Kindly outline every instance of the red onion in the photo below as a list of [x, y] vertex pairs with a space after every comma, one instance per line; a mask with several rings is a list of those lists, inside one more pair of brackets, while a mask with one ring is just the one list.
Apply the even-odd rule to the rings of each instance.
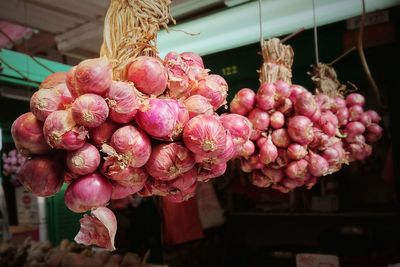
[[247, 160], [243, 158], [241, 158], [241, 171], [245, 172], [246, 173], [251, 173], [253, 171], [253, 167], [251, 163], [250, 164], [250, 160]]
[[304, 182], [304, 186], [305, 185], [307, 189], [311, 189], [317, 182], [317, 177], [313, 176], [308, 177]]
[[201, 114], [208, 115], [212, 115], [213, 113], [213, 108], [212, 106], [206, 98], [200, 95], [192, 95], [184, 101], [184, 104], [187, 109], [189, 113], [189, 118], [192, 118], [198, 115], [203, 115]]
[[272, 142], [270, 137], [269, 136], [267, 140], [261, 147], [260, 145], [260, 150], [259, 155], [260, 161], [266, 165], [276, 160], [278, 156], [278, 151], [276, 145]]
[[287, 116], [291, 115], [293, 111], [293, 105], [292, 101], [288, 98], [284, 98], [279, 101], [277, 106], [276, 109], [280, 112], [286, 115]]
[[77, 175], [69, 171], [64, 171], [64, 178], [63, 176], [64, 183], [70, 184], [69, 183], [73, 180], [79, 178], [79, 175]]
[[54, 88], [50, 89], [54, 91], [58, 94], [59, 98], [60, 96], [61, 101], [63, 104], [63, 109], [69, 108], [71, 103], [75, 100], [74, 99], [71, 94], [68, 88], [65, 83], [64, 83], [56, 85]]
[[372, 123], [379, 123], [381, 121], [381, 117], [380, 116], [376, 111], [372, 110], [367, 110], [369, 111], [364, 112], [370, 116]]
[[368, 127], [372, 122], [371, 117], [367, 114], [369, 113], [363, 112], [365, 113], [361, 114], [360, 119], [359, 121], [366, 127]]
[[349, 152], [350, 150], [350, 161], [357, 160], [363, 160], [370, 156], [372, 152], [372, 148], [370, 145], [366, 144], [351, 144], [348, 147]]
[[[107, 93], [111, 85], [112, 79], [112, 72], [111, 65], [106, 58], [97, 58], [93, 59], [88, 59], [81, 62], [76, 66], [76, 68], [69, 73], [67, 75], [67, 84], [72, 96], [77, 97], [83, 94], [91, 93], [96, 94], [103, 96]], [[68, 77], [68, 76], [74, 75], [72, 78]], [[70, 79], [74, 80], [69, 82]]]
[[337, 127], [333, 125], [335, 124], [329, 123], [327, 123], [322, 126], [322, 128], [323, 132], [330, 137], [334, 137], [335, 136], [337, 132]]
[[29, 112], [21, 115], [14, 121], [11, 127], [11, 132], [16, 148], [23, 154], [28, 156], [31, 155], [40, 155], [45, 154], [51, 149], [47, 144], [43, 134], [43, 123], [38, 120], [33, 113]]
[[246, 88], [241, 88], [234, 97], [230, 104], [230, 111], [241, 115], [245, 115], [253, 109], [255, 105], [255, 93], [252, 89]]
[[256, 129], [262, 131], [266, 130], [268, 128], [269, 124], [269, 117], [268, 113], [258, 108], [254, 108], [248, 115], [248, 118], [252, 124], [254, 129]]
[[249, 163], [251, 164], [251, 168], [254, 169], [262, 169], [260, 168], [264, 167], [264, 164], [265, 163], [261, 162], [259, 154], [257, 155], [252, 155], [249, 159]]
[[226, 131], [221, 123], [217, 117], [210, 115], [199, 115], [189, 120], [187, 124], [185, 125], [183, 133], [183, 138], [185, 146], [194, 153], [200, 155], [200, 156], [211, 157], [220, 155], [225, 149], [226, 141], [227, 136]]
[[176, 143], [170, 143], [168, 144], [161, 144], [153, 148], [153, 150], [149, 159], [145, 166], [149, 174], [156, 179], [168, 181], [174, 179], [180, 175], [188, 171], [194, 167], [195, 162], [194, 158], [188, 149]]
[[85, 143], [87, 136], [87, 132], [82, 126], [78, 127], [73, 119], [72, 114], [70, 110], [59, 110], [54, 112], [49, 115], [44, 123], [43, 130], [44, 135], [47, 143], [52, 147], [59, 149], [71, 150], [75, 150], [81, 148]]
[[270, 126], [275, 129], [278, 129], [283, 127], [285, 123], [285, 117], [282, 112], [276, 111], [270, 115]]
[[364, 125], [360, 122], [356, 121], [355, 122], [351, 122], [346, 125], [345, 131], [348, 136], [354, 136], [359, 135], [364, 133], [366, 129]]
[[175, 123], [175, 126], [172, 132], [171, 136], [169, 136], [162, 138], [163, 140], [170, 141], [172, 137], [172, 140], [176, 140], [181, 139], [183, 130], [184, 127], [189, 120], [189, 113], [184, 104], [177, 100], [173, 99], [169, 99], [169, 103], [171, 107], [175, 110], [175, 112], [177, 115], [177, 119]]
[[175, 203], [180, 203], [186, 201], [191, 198], [195, 196], [196, 189], [197, 185], [197, 183], [194, 183], [191, 187], [184, 191], [181, 191], [175, 194], [170, 195], [163, 197], [164, 200]]
[[346, 96], [346, 103], [348, 107], [350, 107], [356, 105], [363, 106], [365, 102], [365, 97], [360, 94], [356, 93], [352, 93]]
[[126, 79], [134, 83], [135, 87], [140, 91], [144, 93], [149, 95], [153, 95], [157, 96], [162, 94], [165, 90], [167, 86], [168, 76], [167, 71], [160, 59], [148, 56], [140, 56], [135, 58], [128, 68], [127, 73]]
[[276, 184], [282, 181], [285, 175], [283, 169], [280, 168], [276, 169], [268, 167], [263, 167], [261, 170], [264, 175], [270, 180], [272, 184]]
[[246, 117], [236, 114], [230, 114], [224, 113], [219, 117], [220, 121], [226, 130], [228, 130], [232, 136], [235, 145], [239, 144], [243, 144], [247, 141], [248, 141], [251, 135], [252, 128], [252, 124], [251, 123]]
[[346, 138], [344, 140], [349, 143], [355, 143], [364, 144], [365, 142], [365, 138], [363, 134], [358, 134], [360, 135], [350, 135], [346, 136]]
[[318, 107], [314, 114], [310, 117], [311, 121], [315, 123], [319, 123], [319, 122], [321, 118], [322, 113], [320, 109]]
[[112, 135], [118, 127], [118, 125], [110, 120], [106, 120], [104, 123], [99, 126], [95, 128], [91, 128], [89, 132], [90, 140], [95, 146], [100, 147], [105, 143], [108, 143], [110, 140]]
[[80, 96], [76, 99], [72, 105], [72, 115], [75, 122], [80, 125], [90, 128], [97, 127], [104, 123], [107, 118], [109, 113], [109, 109], [106, 102], [101, 96], [94, 94], [85, 94]]
[[348, 108], [349, 114], [349, 121], [356, 121], [360, 120], [361, 116], [363, 113], [364, 112], [362, 107], [359, 105], [354, 105]]
[[320, 107], [321, 111], [326, 111], [331, 110], [334, 104], [334, 100], [327, 95], [323, 93], [319, 93], [315, 96], [315, 100], [319, 107]]
[[30, 109], [37, 119], [44, 122], [48, 115], [57, 110], [64, 109], [64, 103], [60, 95], [55, 90], [45, 89], [40, 89], [33, 94], [30, 100]]
[[258, 140], [261, 136], [263, 132], [263, 131], [256, 129], [253, 128], [252, 132], [250, 136], [250, 140], [254, 140], [252, 141]]
[[280, 128], [282, 129], [277, 129], [272, 132], [272, 141], [277, 147], [284, 148], [288, 147], [291, 142], [291, 139], [286, 128]]
[[257, 107], [265, 111], [269, 111], [271, 109], [275, 107], [275, 97], [276, 89], [274, 84], [270, 83], [262, 83], [259, 88], [255, 97], [257, 105]]
[[297, 114], [307, 116], [305, 117], [310, 117], [317, 111], [318, 107], [316, 102], [313, 96], [310, 92], [306, 91], [308, 92], [304, 92], [299, 95], [298, 96], [295, 102], [295, 110]]
[[133, 85], [125, 82], [119, 81], [113, 81], [112, 83], [106, 99], [109, 109], [109, 115], [112, 120], [118, 123], [127, 123], [131, 121], [134, 117], [137, 111], [139, 105], [139, 101]]
[[314, 148], [318, 149], [324, 147], [326, 147], [329, 140], [329, 136], [324, 133], [321, 129], [317, 127], [313, 127], [313, 132], [314, 136], [313, 141], [308, 145], [312, 148]]
[[272, 185], [272, 181], [267, 177], [259, 170], [256, 170], [252, 172], [250, 179], [252, 184], [258, 187], [264, 188], [269, 187]]
[[72, 181], [68, 186], [65, 192], [64, 199], [66, 205], [70, 210], [74, 212], [79, 213], [85, 212], [93, 208], [103, 206], [107, 204], [111, 197], [112, 189], [112, 185], [105, 177], [98, 173], [92, 173], [92, 174], [81, 177]]
[[[130, 166], [135, 168], [144, 166], [149, 159], [151, 153], [151, 149], [150, 140], [145, 133], [141, 130], [131, 125], [127, 125], [122, 127], [115, 131], [111, 138], [111, 147], [119, 154], [117, 157], [126, 167]], [[111, 153], [105, 152], [111, 156], [111, 157], [115, 157], [115, 155], [111, 150]], [[109, 146], [103, 145], [103, 150], [109, 148]]]
[[278, 157], [277, 157], [275, 166], [271, 166], [271, 167], [275, 167], [279, 168], [284, 167], [288, 164], [289, 160], [287, 153], [287, 150], [285, 149], [278, 148]]
[[186, 95], [188, 93], [189, 87], [188, 66], [179, 54], [175, 52], [169, 52], [165, 57], [164, 61], [168, 76], [168, 80], [167, 84], [168, 88], [168, 95], [172, 98], [179, 98]]
[[135, 117], [137, 124], [145, 131], [151, 136], [157, 139], [172, 139], [172, 136], [175, 129], [178, 118], [178, 115], [174, 106], [170, 104], [170, 99], [163, 99], [151, 98], [143, 107], [139, 109]]
[[293, 179], [285, 178], [282, 183], [283, 183], [284, 187], [290, 190], [294, 190], [293, 189], [301, 186], [304, 185], [304, 181], [302, 180]]
[[197, 181], [205, 182], [209, 181], [209, 180], [220, 176], [224, 174], [227, 168], [227, 164], [225, 161], [224, 163], [216, 164], [212, 164], [211, 166], [208, 164], [206, 164], [206, 168], [202, 166], [204, 165], [203, 164], [199, 164], [197, 174]]
[[82, 175], [86, 175], [91, 173], [95, 171], [98, 167], [100, 163], [100, 154], [96, 147], [88, 143], [87, 142], [84, 146], [76, 150], [70, 151], [67, 152], [67, 157], [66, 162], [69, 170], [75, 174]]
[[265, 144], [268, 139], [265, 135], [266, 134], [262, 134], [262, 136], [257, 139], [256, 143], [258, 147], [259, 148], [260, 148]]
[[24, 187], [35, 195], [43, 197], [48, 197], [58, 193], [63, 183], [63, 172], [61, 166], [58, 164], [56, 159], [51, 159], [48, 157], [35, 157], [24, 164], [20, 170], [17, 177], [18, 179]]
[[54, 87], [59, 84], [65, 83], [66, 81], [66, 72], [54, 72], [46, 77], [41, 83], [39, 86], [39, 89], [50, 89]]
[[199, 163], [203, 163], [216, 164], [223, 163], [229, 161], [234, 156], [236, 151], [234, 143], [230, 133], [228, 132], [226, 136], [226, 143], [225, 148], [222, 153], [217, 155], [218, 156], [207, 157], [206, 155], [206, 157], [199, 155], [195, 154], [195, 161]]
[[366, 137], [367, 141], [372, 143], [376, 142], [382, 137], [383, 133], [383, 129], [378, 124], [372, 123], [367, 127], [367, 133]]
[[145, 169], [144, 167], [140, 168], [136, 168], [128, 167], [130, 168], [125, 168], [128, 170], [126, 174], [122, 179], [116, 180], [116, 183], [126, 187], [134, 188], [138, 189], [137, 191], [141, 190], [143, 187], [148, 178], [148, 174]]
[[292, 89], [290, 84], [285, 82], [281, 80], [279, 80], [274, 83], [276, 89], [276, 93], [277, 99], [287, 98], [291, 95]]
[[292, 139], [296, 142], [302, 145], [304, 145], [308, 144], [312, 142], [314, 137], [314, 134], [312, 126], [313, 126], [312, 122], [307, 117], [303, 116], [293, 116], [288, 122], [288, 133], [291, 139]]
[[255, 146], [253, 142], [250, 140], [249, 140], [244, 143], [245, 144], [239, 145], [237, 147], [237, 154], [242, 157], [246, 157], [245, 158], [249, 157], [253, 154], [255, 150]]
[[196, 183], [197, 179], [197, 170], [196, 168], [192, 168], [192, 169], [178, 176], [174, 179], [168, 182], [168, 186], [170, 187], [170, 194], [173, 194], [188, 190], [192, 185]]
[[180, 54], [180, 55], [184, 62], [189, 66], [196, 66], [202, 68], [204, 68], [204, 64], [202, 59], [201, 56], [193, 52], [184, 52]]
[[301, 145], [296, 143], [293, 143], [289, 145], [287, 149], [287, 154], [290, 159], [295, 160], [299, 160], [305, 157], [308, 153], [306, 146]]
[[336, 114], [335, 114], [338, 119], [339, 125], [339, 126], [343, 126], [347, 124], [348, 122], [349, 116], [349, 112], [347, 108], [345, 107], [337, 110]]
[[334, 127], [338, 127], [339, 123], [338, 119], [335, 114], [333, 114], [330, 110], [322, 112], [321, 117], [319, 122], [323, 125], [324, 124], [329, 123], [333, 124]]
[[290, 94], [289, 98], [292, 102], [293, 103], [295, 104], [296, 102], [297, 97], [302, 93], [308, 91], [303, 87], [299, 85], [293, 84], [291, 86], [291, 96]]
[[228, 86], [224, 78], [218, 75], [213, 74], [207, 76], [203, 79], [199, 81], [198, 87], [191, 91], [191, 96], [196, 94], [201, 95], [208, 99], [211, 104], [215, 110], [222, 106], [222, 105], [226, 104], [226, 100], [228, 88]]
[[82, 244], [86, 246], [93, 245], [103, 248], [107, 250], [115, 250], [114, 242], [117, 229], [117, 223], [116, 218], [113, 212], [109, 209], [105, 207], [99, 207], [92, 210], [90, 216], [86, 214], [84, 216], [80, 221], [80, 230], [73, 240], [79, 244]]
[[323, 157], [315, 153], [310, 150], [309, 154], [308, 165], [308, 169], [310, 173], [314, 176], [319, 177], [329, 174], [329, 164], [327, 160]]
[[333, 104], [332, 110], [334, 110], [335, 111], [346, 107], [346, 103], [345, 99], [344, 99], [341, 97], [335, 97], [334, 102], [334, 106]]
[[308, 170], [308, 165], [309, 165], [307, 161], [303, 159], [300, 159], [300, 160], [289, 162], [285, 170], [286, 175], [291, 179], [302, 180], [306, 179], [310, 174]]
[[114, 200], [119, 199], [123, 199], [130, 196], [135, 193], [141, 190], [143, 188], [139, 188], [137, 191], [137, 188], [126, 187], [119, 184], [115, 182], [112, 182], [112, 190], [111, 199]]

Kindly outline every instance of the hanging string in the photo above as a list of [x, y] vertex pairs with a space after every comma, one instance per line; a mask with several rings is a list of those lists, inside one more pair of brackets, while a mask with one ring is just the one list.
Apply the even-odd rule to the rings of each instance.
[[318, 41], [317, 28], [316, 17], [315, 0], [312, 0], [313, 10], [313, 16], [314, 32], [314, 36], [315, 54], [316, 64], [320, 63], [319, 62], [319, 56]]
[[260, 41], [261, 47], [264, 39], [263, 38], [263, 30], [262, 23], [263, 25], [262, 16], [262, 0], [260, 0], [258, 1], [259, 5], [259, 24], [260, 28], [259, 26], [260, 34]]

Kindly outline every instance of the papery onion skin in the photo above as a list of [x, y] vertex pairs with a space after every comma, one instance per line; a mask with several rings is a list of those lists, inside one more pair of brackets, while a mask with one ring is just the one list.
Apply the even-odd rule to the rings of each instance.
[[274, 111], [270, 116], [270, 126], [275, 129], [278, 129], [283, 127], [285, 123], [285, 117], [283, 113], [278, 111]]
[[195, 196], [197, 184], [198, 183], [194, 183], [190, 188], [184, 191], [179, 192], [175, 194], [170, 195], [163, 197], [163, 201], [164, 200], [175, 203], [180, 203], [186, 201], [191, 198]]
[[43, 134], [43, 123], [36, 119], [33, 113], [29, 112], [21, 115], [14, 121], [11, 127], [11, 132], [15, 145], [20, 152], [25, 155], [42, 155], [47, 153], [50, 149], [47, 143]]
[[305, 157], [308, 153], [308, 152], [305, 146], [295, 143], [293, 143], [289, 145], [287, 149], [287, 154], [290, 159], [295, 160], [299, 160]]
[[109, 109], [109, 115], [110, 119], [117, 123], [127, 123], [131, 121], [134, 117], [136, 113], [139, 106], [139, 102], [138, 97], [135, 91], [135, 87], [131, 84], [125, 82], [119, 81], [113, 81], [111, 85], [110, 89], [106, 97], [106, 99]]
[[268, 138], [265, 143], [263, 143], [260, 147], [259, 153], [259, 157], [261, 162], [266, 165], [276, 160], [278, 156], [278, 150], [276, 146], [271, 140], [271, 138]]
[[347, 108], [345, 107], [337, 110], [336, 115], [338, 119], [339, 125], [339, 126], [343, 126], [347, 124], [348, 122], [349, 116], [349, 112]]
[[345, 132], [346, 132], [348, 136], [354, 136], [359, 135], [364, 133], [366, 129], [364, 125], [360, 122], [356, 121], [355, 122], [351, 122], [346, 125]]
[[275, 95], [276, 89], [273, 83], [262, 83], [257, 91], [255, 99], [256, 99], [256, 106], [261, 109], [265, 111], [269, 111], [270, 109], [274, 108], [275, 104]]
[[230, 104], [230, 111], [237, 114], [242, 115], [244, 116], [254, 108], [255, 104], [255, 93], [252, 89], [248, 88], [241, 88], [234, 97]]
[[122, 127], [115, 131], [111, 138], [111, 146], [119, 153], [125, 154], [129, 158], [128, 162], [129, 166], [136, 168], [144, 166], [150, 157], [151, 151], [150, 139], [148, 137], [142, 130], [131, 125], [127, 125]]
[[299, 160], [290, 162], [287, 166], [285, 170], [286, 175], [291, 179], [302, 180], [306, 179], [309, 175], [308, 168], [308, 163], [306, 160], [302, 159]]
[[110, 140], [112, 135], [116, 130], [119, 126], [111, 120], [107, 120], [99, 126], [94, 128], [89, 129], [89, 134], [91, 143], [98, 147], [101, 147], [104, 143], [108, 143]]
[[361, 117], [364, 112], [362, 106], [358, 105], [354, 105], [348, 108], [349, 114], [349, 121], [359, 121]]
[[309, 156], [308, 163], [309, 161], [308, 168], [309, 171], [313, 176], [318, 177], [324, 176], [328, 174], [329, 174], [329, 164], [327, 160], [323, 157], [311, 151], [309, 152]]
[[382, 137], [383, 133], [383, 129], [379, 125], [375, 123], [371, 123], [367, 128], [367, 133], [366, 137], [367, 141], [372, 143], [376, 142]]
[[198, 115], [203, 115], [201, 114], [208, 115], [212, 115], [214, 111], [212, 106], [206, 98], [200, 95], [193, 95], [189, 97], [183, 102], [189, 113], [189, 118], [192, 118]]
[[44, 136], [48, 145], [57, 149], [74, 150], [81, 148], [85, 144], [87, 136], [87, 132], [82, 126], [78, 127], [72, 117], [72, 114], [70, 110], [58, 110], [49, 115], [44, 123], [43, 130]]
[[381, 117], [376, 111], [372, 110], [368, 110], [364, 112], [367, 114], [368, 114], [371, 119], [371, 122], [374, 123], [379, 123], [381, 121]]
[[86, 175], [91, 173], [95, 171], [98, 167], [100, 163], [100, 154], [96, 147], [91, 144], [87, 143], [79, 149], [67, 152], [67, 156], [66, 161], [69, 170], [75, 174], [80, 175]]
[[211, 105], [213, 106], [214, 110], [216, 110], [223, 105], [226, 104], [226, 99], [228, 90], [228, 86], [224, 78], [223, 79], [220, 75], [212, 74], [205, 77], [204, 79], [200, 80], [197, 88], [191, 91], [191, 95], [197, 94], [203, 96], [208, 99]]
[[210, 115], [199, 115], [189, 120], [185, 126], [183, 132], [183, 140], [185, 145], [190, 151], [201, 156], [210, 157], [216, 156], [220, 154], [224, 151], [226, 143], [226, 131], [222, 124], [217, 117]]
[[310, 92], [304, 92], [300, 94], [299, 94], [296, 100], [295, 105], [295, 110], [298, 115], [302, 115], [311, 118], [312, 115], [317, 111], [318, 107], [313, 96]]
[[269, 187], [272, 185], [272, 181], [267, 177], [259, 170], [256, 170], [252, 172], [250, 179], [251, 183], [255, 186], [263, 188]]
[[253, 154], [255, 150], [255, 146], [253, 142], [250, 139], [243, 144], [236, 147], [236, 154], [240, 156], [245, 158], [249, 157]]
[[57, 110], [64, 109], [64, 104], [61, 97], [55, 90], [45, 89], [40, 89], [33, 94], [30, 100], [30, 109], [37, 119], [44, 122], [48, 115]]
[[103, 96], [105, 96], [111, 85], [113, 76], [112, 75], [112, 70], [110, 62], [105, 58], [96, 58], [92, 59], [87, 59], [79, 63], [76, 67], [74, 72], [74, 76], [76, 92], [74, 94], [70, 89], [72, 96], [77, 97], [83, 94], [90, 93], [97, 94]]
[[159, 139], [164, 139], [168, 138], [171, 139], [176, 126], [178, 115], [175, 108], [169, 104], [169, 99], [164, 99], [150, 98], [143, 108], [139, 109], [135, 117], [137, 124], [147, 133], [154, 138]]
[[291, 139], [286, 128], [280, 128], [282, 129], [277, 129], [273, 131], [271, 137], [272, 137], [272, 141], [277, 147], [284, 148], [288, 147], [291, 142]]
[[254, 129], [261, 130], [259, 131], [264, 131], [268, 128], [269, 124], [269, 117], [268, 113], [258, 108], [254, 108], [248, 115], [248, 118], [252, 124]]
[[153, 148], [151, 155], [148, 161], [145, 166], [147, 171], [153, 178], [161, 180], [168, 181], [172, 180], [193, 168], [195, 164], [195, 160], [193, 156], [189, 150], [183, 146], [176, 143], [171, 143], [167, 144], [161, 144]]
[[290, 84], [284, 81], [280, 80], [279, 80], [274, 83], [276, 89], [276, 93], [277, 99], [280, 99], [287, 98], [291, 95], [292, 89]]
[[180, 54], [180, 55], [184, 62], [189, 66], [196, 66], [202, 68], [204, 68], [204, 64], [202, 59], [201, 56], [193, 52], [184, 52]]
[[80, 96], [76, 99], [72, 105], [72, 114], [74, 121], [78, 124], [88, 128], [92, 128], [97, 127], [104, 123], [107, 118], [109, 114], [109, 109], [107, 104], [104, 99], [100, 96], [95, 94], [85, 94]]
[[306, 145], [312, 142], [314, 137], [314, 133], [312, 127], [313, 125], [309, 118], [308, 118], [304, 116], [299, 116], [299, 115], [291, 118], [288, 122], [288, 133], [291, 139], [292, 139], [296, 142], [302, 145]]
[[229, 132], [227, 132], [226, 139], [226, 143], [225, 148], [221, 153], [216, 156], [209, 157], [205, 157], [200, 155], [195, 154], [195, 161], [199, 163], [203, 163], [201, 162], [212, 164], [216, 164], [223, 163], [228, 161], [234, 157], [236, 151], [232, 136]]
[[223, 113], [219, 118], [221, 122], [225, 129], [229, 131], [232, 136], [234, 144], [243, 144], [247, 141], [248, 141], [251, 135], [252, 128], [252, 124], [246, 117], [236, 114], [231, 114]]
[[112, 185], [105, 177], [98, 173], [92, 173], [92, 174], [81, 177], [72, 181], [68, 186], [65, 192], [64, 198], [66, 206], [72, 211], [78, 213], [82, 213], [94, 208], [106, 205], [109, 201], [111, 197], [112, 191]]
[[39, 86], [39, 89], [50, 89], [54, 87], [59, 84], [65, 83], [66, 81], [66, 72], [54, 72], [46, 77], [41, 83]]
[[345, 100], [348, 107], [350, 107], [356, 105], [363, 106], [365, 103], [365, 97], [360, 94], [356, 93], [352, 93], [348, 95], [347, 95]]
[[52, 159], [48, 157], [35, 157], [24, 164], [20, 170], [17, 177], [18, 179], [24, 187], [35, 195], [43, 197], [47, 197], [51, 196], [55, 194], [60, 190], [64, 180], [62, 168], [57, 162], [56, 159]]
[[277, 169], [268, 167], [263, 167], [261, 170], [264, 175], [269, 178], [272, 184], [276, 184], [282, 181], [285, 175], [284, 171], [280, 168]]
[[167, 86], [168, 76], [167, 71], [160, 59], [148, 56], [140, 56], [136, 58], [132, 62], [128, 67], [126, 79], [134, 83], [135, 87], [140, 91], [148, 95], [152, 95], [156, 96], [161, 95], [165, 91]]
[[202, 167], [202, 164], [198, 164], [197, 180], [202, 182], [206, 182], [210, 180], [211, 179], [216, 178], [223, 175], [225, 172], [227, 168], [227, 163], [225, 162], [223, 163], [217, 164], [213, 164], [210, 166], [209, 164], [205, 164], [208, 166], [206, 168]]

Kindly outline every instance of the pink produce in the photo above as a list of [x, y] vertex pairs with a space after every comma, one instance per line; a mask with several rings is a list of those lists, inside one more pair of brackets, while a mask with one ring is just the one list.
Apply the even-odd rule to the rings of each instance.
[[11, 127], [11, 131], [12, 137], [17, 148], [22, 154], [27, 155], [41, 155], [47, 153], [50, 149], [46, 142], [45, 138], [43, 134], [43, 123], [36, 119], [33, 113], [29, 112], [23, 114], [16, 119], [13, 123]]
[[195, 154], [195, 161], [199, 163], [220, 164], [228, 161], [234, 157], [236, 151], [234, 143], [230, 133], [228, 132], [226, 136], [226, 143], [225, 148], [221, 153], [216, 156], [203, 156]]
[[303, 181], [308, 178], [310, 174], [308, 170], [308, 163], [305, 159], [301, 159], [296, 161], [291, 161], [287, 166], [285, 170], [286, 175], [291, 179], [299, 180]]
[[310, 173], [314, 176], [319, 177], [329, 174], [329, 164], [327, 160], [323, 157], [315, 153], [310, 150], [309, 154], [308, 165], [308, 169]]
[[337, 110], [336, 115], [338, 119], [339, 125], [339, 126], [343, 126], [347, 124], [348, 122], [349, 116], [349, 112], [347, 108], [345, 107]]
[[275, 129], [278, 129], [283, 127], [285, 123], [285, 117], [283, 113], [278, 111], [274, 111], [270, 116], [270, 126]]
[[39, 89], [50, 89], [58, 85], [66, 82], [66, 72], [54, 72], [46, 77], [41, 83], [39, 86]]
[[308, 118], [304, 116], [293, 116], [288, 122], [288, 133], [291, 139], [292, 139], [296, 142], [302, 145], [306, 145], [312, 142], [314, 138], [313, 125], [309, 118]]
[[224, 113], [219, 117], [220, 121], [226, 130], [228, 130], [232, 136], [234, 144], [236, 145], [241, 144], [243, 144], [248, 141], [251, 135], [252, 128], [252, 124], [246, 117], [236, 114], [230, 114]]
[[91, 128], [89, 131], [90, 140], [95, 146], [100, 147], [104, 144], [109, 142], [111, 138], [112, 135], [119, 126], [111, 120], [107, 120], [99, 126], [94, 128]]
[[372, 124], [373, 123], [379, 123], [381, 121], [381, 117], [376, 111], [372, 110], [367, 110], [369, 111], [364, 112], [370, 116]]
[[362, 107], [363, 106], [358, 105], [354, 105], [348, 108], [349, 114], [349, 121], [356, 121], [360, 120], [361, 116], [362, 115], [364, 111]]
[[264, 188], [269, 187], [272, 185], [272, 181], [267, 177], [259, 170], [254, 170], [251, 175], [250, 180], [252, 184], [258, 187]]
[[268, 128], [269, 124], [269, 117], [268, 113], [258, 108], [254, 108], [248, 115], [248, 118], [252, 124], [254, 129], [262, 131], [264, 131]]
[[224, 174], [227, 168], [227, 163], [225, 162], [223, 163], [209, 165], [211, 164], [198, 164], [197, 169], [197, 180], [202, 182], [206, 182], [210, 180], [211, 179], [218, 177]]
[[111, 197], [112, 189], [112, 185], [105, 177], [100, 174], [96, 172], [73, 180], [68, 186], [64, 196], [64, 200], [66, 205], [70, 210], [74, 212], [79, 213], [85, 212], [91, 209], [106, 205], [109, 201]]
[[134, 117], [136, 113], [139, 106], [139, 100], [133, 84], [128, 83], [120, 81], [113, 81], [111, 85], [110, 89], [106, 97], [106, 99], [109, 109], [109, 113], [110, 119], [117, 123], [127, 123], [131, 121]]
[[291, 85], [281, 80], [279, 80], [274, 83], [276, 90], [276, 95], [277, 99], [279, 99], [288, 98], [291, 94], [292, 90]]
[[295, 103], [295, 110], [298, 115], [302, 115], [311, 118], [312, 115], [317, 111], [318, 107], [318, 106], [313, 96], [310, 92], [307, 91], [302, 93], [298, 95], [296, 100]]
[[364, 125], [360, 122], [356, 121], [355, 122], [351, 122], [346, 125], [345, 131], [347, 135], [351, 137], [352, 136], [356, 136], [364, 133], [366, 129]]
[[37, 119], [44, 122], [48, 115], [57, 110], [64, 109], [66, 105], [72, 102], [72, 98], [68, 99], [64, 102], [62, 97], [56, 90], [46, 89], [40, 89], [33, 94], [30, 100], [30, 109]]
[[305, 157], [308, 153], [306, 146], [301, 145], [296, 143], [293, 143], [289, 145], [287, 149], [287, 154], [290, 159], [295, 160], [299, 160]]
[[203, 115], [201, 114], [208, 115], [212, 115], [213, 113], [213, 108], [212, 106], [206, 98], [200, 95], [193, 95], [189, 97], [183, 102], [189, 113], [189, 118], [192, 118], [198, 115]]
[[264, 175], [270, 180], [272, 184], [276, 184], [282, 181], [285, 175], [284, 170], [280, 168], [274, 169], [276, 168], [264, 167], [261, 170]]
[[76, 99], [72, 105], [72, 116], [74, 120], [77, 124], [88, 128], [92, 128], [97, 127], [104, 123], [107, 118], [109, 114], [109, 109], [106, 102], [101, 96], [94, 94], [83, 94]]
[[284, 148], [288, 147], [291, 142], [291, 139], [287, 130], [285, 129], [287, 128], [280, 128], [282, 129], [277, 129], [272, 132], [272, 141], [277, 147]]
[[363, 106], [365, 102], [365, 97], [360, 94], [356, 93], [352, 93], [348, 95], [347, 95], [345, 100], [348, 107], [350, 107], [356, 105]]
[[367, 128], [367, 133], [366, 137], [367, 141], [372, 143], [376, 142], [382, 137], [383, 133], [383, 129], [378, 124], [374, 123], [371, 123]]
[[61, 166], [58, 164], [56, 159], [51, 159], [48, 157], [35, 157], [25, 163], [20, 170], [17, 177], [18, 179], [24, 187], [35, 195], [43, 197], [48, 197], [58, 193], [63, 183], [63, 172]]
[[274, 145], [274, 144], [270, 137], [268, 137], [267, 141], [260, 146], [259, 153], [259, 157], [261, 162], [266, 165], [273, 162], [277, 159], [278, 155], [278, 151], [276, 145]]
[[253, 142], [250, 139], [243, 144], [236, 147], [236, 154], [240, 156], [245, 158], [249, 157], [253, 154], [255, 150], [255, 146]]
[[163, 94], [167, 86], [168, 76], [167, 71], [163, 64], [161, 60], [157, 58], [146, 56], [140, 56], [135, 58], [133, 62], [128, 67], [126, 79], [134, 83], [135, 87], [140, 91], [148, 95], [152, 95], [157, 96]]
[[245, 115], [253, 109], [255, 105], [255, 93], [252, 89], [248, 88], [241, 88], [234, 97], [230, 104], [230, 111], [233, 113], [239, 114], [244, 116]]
[[75, 174], [80, 175], [86, 175], [91, 173], [95, 171], [98, 167], [100, 163], [100, 154], [96, 147], [88, 143], [76, 150], [70, 151], [67, 152], [67, 157], [66, 162], [69, 170]]
[[78, 127], [73, 119], [72, 114], [70, 110], [59, 110], [54, 112], [49, 115], [44, 123], [43, 131], [47, 144], [54, 148], [60, 149], [71, 150], [75, 150], [81, 148], [85, 144], [87, 136], [87, 132], [83, 126]]
[[228, 88], [227, 84], [223, 77], [218, 75], [212, 74], [207, 76], [203, 79], [198, 82], [198, 87], [191, 90], [190, 94], [193, 95], [198, 94], [196, 95], [201, 95], [208, 99], [211, 105], [213, 106], [214, 110], [216, 110], [223, 105], [226, 104], [226, 100]]
[[191, 198], [195, 196], [196, 189], [197, 185], [197, 183], [194, 183], [191, 187], [186, 190], [179, 192], [175, 194], [170, 195], [163, 197], [164, 200], [175, 203], [180, 203], [186, 201]]
[[274, 84], [268, 83], [262, 83], [259, 88], [257, 92], [255, 97], [256, 101], [256, 106], [261, 109], [265, 111], [269, 111], [271, 109], [275, 107], [275, 98], [276, 88]]
[[293, 110], [293, 105], [292, 101], [288, 98], [283, 98], [277, 103], [278, 105], [276, 107], [277, 111], [281, 112], [282, 113], [287, 116], [290, 116], [292, 114]]

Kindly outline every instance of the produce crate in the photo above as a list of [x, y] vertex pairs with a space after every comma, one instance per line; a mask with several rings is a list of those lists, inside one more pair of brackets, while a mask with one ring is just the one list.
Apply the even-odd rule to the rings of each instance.
[[52, 243], [55, 246], [59, 244], [61, 240], [66, 239], [73, 241], [74, 237], [78, 232], [80, 227], [79, 220], [84, 215], [80, 214], [74, 213], [68, 209], [64, 203], [64, 193], [67, 187], [65, 183], [59, 193], [54, 196], [47, 199], [47, 207], [48, 229], [49, 239]]

